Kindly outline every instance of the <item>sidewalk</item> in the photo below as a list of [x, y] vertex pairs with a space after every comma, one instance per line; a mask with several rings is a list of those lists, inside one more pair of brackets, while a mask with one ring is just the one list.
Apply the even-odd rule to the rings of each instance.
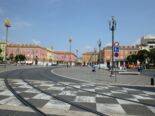
[[150, 77], [149, 77], [142, 75], [121, 75], [117, 74], [116, 77], [110, 77], [110, 72], [106, 70], [101, 69], [97, 69], [96, 72], [94, 72], [90, 71], [93, 69], [86, 67], [71, 67], [69, 68], [65, 67], [63, 68], [58, 68], [53, 70], [54, 73], [59, 75], [74, 79], [81, 80], [88, 82], [100, 84], [120, 84], [131, 85], [136, 86], [134, 85], [145, 86], [150, 86]]
[[44, 67], [42, 66], [28, 65], [15, 65], [9, 64], [5, 66], [4, 64], [0, 64], [0, 73], [7, 71], [19, 69], [33, 68], [35, 68]]

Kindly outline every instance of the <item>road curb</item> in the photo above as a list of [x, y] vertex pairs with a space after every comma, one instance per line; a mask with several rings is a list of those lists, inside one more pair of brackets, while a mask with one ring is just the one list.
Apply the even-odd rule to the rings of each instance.
[[81, 82], [88, 83], [96, 84], [98, 83], [94, 83], [89, 81], [78, 79], [77, 79], [67, 76], [62, 75], [55, 72], [53, 72], [57, 69], [52, 69], [51, 72], [52, 73], [58, 76], [59, 76], [70, 79], [78, 81], [83, 81]]

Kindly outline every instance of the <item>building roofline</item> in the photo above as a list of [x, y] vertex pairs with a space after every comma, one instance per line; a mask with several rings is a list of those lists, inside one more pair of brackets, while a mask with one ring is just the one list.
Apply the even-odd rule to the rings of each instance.
[[81, 55], [91, 55], [96, 53], [97, 54], [99, 53], [97, 52], [86, 52]]
[[[70, 54], [70, 52], [66, 51], [52, 51], [56, 54]], [[71, 52], [72, 55], [77, 56], [75, 54]]]

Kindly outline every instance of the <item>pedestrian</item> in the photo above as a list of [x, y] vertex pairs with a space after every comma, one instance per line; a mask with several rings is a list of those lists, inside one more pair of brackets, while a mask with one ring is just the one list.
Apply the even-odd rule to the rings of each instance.
[[138, 72], [140, 72], [140, 64], [138, 67]]
[[92, 72], [96, 72], [96, 69], [94, 64], [92, 67]]
[[68, 67], [68, 62], [67, 64], [67, 69]]

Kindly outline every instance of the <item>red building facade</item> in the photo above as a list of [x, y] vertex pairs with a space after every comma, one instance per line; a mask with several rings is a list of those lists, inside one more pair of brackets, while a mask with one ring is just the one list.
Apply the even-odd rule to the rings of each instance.
[[54, 51], [55, 55], [56, 53], [57, 59], [56, 57], [57, 61], [58, 64], [63, 64], [67, 65], [68, 63], [68, 66], [71, 62], [71, 65], [75, 65], [75, 64], [77, 60], [77, 56], [73, 53], [72, 53], [65, 51]]
[[9, 57], [12, 53], [14, 57], [15, 56], [18, 54], [24, 54], [26, 56], [26, 60], [30, 61], [34, 61], [34, 60], [37, 56], [38, 61], [41, 62], [47, 62], [49, 58], [47, 56], [49, 55], [47, 55], [49, 51], [50, 50], [46, 50], [48, 49], [42, 47], [38, 45], [28, 44], [8, 44], [7, 47], [7, 57]]
[[[130, 55], [133, 54], [137, 54], [139, 50], [139, 46], [120, 46], [119, 49], [120, 49], [119, 52], [119, 56], [117, 57], [114, 56], [114, 61], [115, 59], [116, 64], [118, 67], [122, 65], [126, 65], [127, 64], [126, 60], [127, 62], [126, 58]], [[108, 46], [104, 48], [103, 51], [103, 58], [104, 64], [111, 65], [112, 63], [112, 51], [111, 46]]]

